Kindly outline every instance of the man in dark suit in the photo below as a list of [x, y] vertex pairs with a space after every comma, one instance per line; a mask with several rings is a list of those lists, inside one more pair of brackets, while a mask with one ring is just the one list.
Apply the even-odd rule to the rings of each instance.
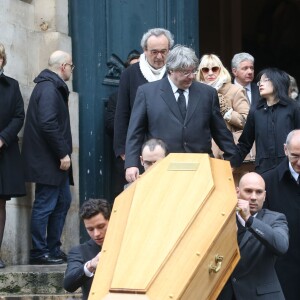
[[90, 199], [84, 202], [79, 212], [80, 216], [84, 223], [84, 225], [91, 239], [83, 244], [82, 244], [71, 249], [68, 255], [68, 263], [64, 279], [64, 288], [69, 292], [73, 292], [82, 287], [83, 299], [87, 299], [89, 294], [95, 272], [98, 264], [102, 246], [108, 225], [111, 212], [110, 204], [106, 200], [100, 199]]
[[232, 70], [234, 77], [234, 84], [241, 86], [245, 89], [248, 100], [251, 107], [255, 106], [258, 102], [260, 98], [259, 90], [257, 85], [253, 82], [254, 78], [254, 57], [247, 53], [238, 53], [233, 56], [231, 64]]
[[139, 171], [138, 170], [140, 150], [145, 138], [161, 138], [168, 146], [169, 152], [181, 152], [208, 153], [212, 155], [211, 146], [211, 138], [213, 137], [219, 147], [224, 153], [225, 159], [230, 159], [236, 149], [231, 132], [227, 128], [224, 120], [221, 115], [217, 93], [215, 89], [207, 85], [194, 81], [199, 61], [192, 49], [179, 45], [170, 51], [167, 60], [166, 65], [168, 76], [160, 80], [140, 86], [138, 89], [129, 125], [126, 144], [126, 157], [125, 164], [127, 181], [132, 182], [137, 179]]
[[286, 254], [280, 257], [277, 261], [275, 266], [286, 300], [298, 300], [300, 296], [300, 287], [299, 283], [300, 273], [300, 228], [299, 224], [300, 216], [300, 186], [299, 182], [300, 166], [300, 130], [293, 130], [288, 135], [284, 147], [286, 158], [275, 168], [263, 174], [266, 184], [267, 197], [266, 198], [265, 207], [285, 214], [288, 222], [290, 234], [290, 247]]
[[289, 244], [288, 225], [284, 215], [267, 209], [262, 209], [266, 193], [264, 180], [259, 174], [252, 172], [244, 175], [241, 179], [237, 188], [238, 202], [237, 226], [238, 228], [238, 240], [241, 258], [219, 296], [218, 300], [265, 300], [269, 299], [284, 300], [284, 296], [274, 267], [277, 256], [282, 255], [287, 251]]

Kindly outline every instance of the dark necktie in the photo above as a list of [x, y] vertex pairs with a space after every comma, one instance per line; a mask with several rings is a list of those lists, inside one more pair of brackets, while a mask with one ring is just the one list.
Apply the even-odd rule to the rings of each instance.
[[177, 92], [179, 93], [179, 97], [178, 97], [177, 101], [181, 114], [183, 118], [184, 120], [186, 116], [187, 107], [186, 109], [186, 99], [184, 95], [184, 90], [180, 89], [178, 89]]
[[248, 95], [248, 88], [246, 87], [244, 87], [245, 92], [246, 96], [247, 99], [249, 104], [251, 103], [251, 102]]

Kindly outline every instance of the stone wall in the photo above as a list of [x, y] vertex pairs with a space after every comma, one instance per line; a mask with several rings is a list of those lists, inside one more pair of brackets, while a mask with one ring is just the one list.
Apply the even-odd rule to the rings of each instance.
[[[51, 53], [56, 50], [63, 50], [71, 53], [71, 39], [68, 35], [68, 0], [0, 0], [0, 23], [1, 33], [0, 42], [4, 44], [8, 58], [8, 62], [5, 68], [5, 74], [14, 78], [19, 81], [20, 86], [26, 110], [30, 96], [34, 86], [33, 79], [38, 75], [40, 71], [47, 67], [47, 62]], [[8, 264], [27, 264], [30, 247], [30, 218], [32, 203], [34, 199], [34, 186], [31, 184], [27, 184], [27, 196], [23, 198], [13, 199], [7, 202], [7, 218], [3, 244], [2, 245], [2, 258]], [[74, 244], [79, 243], [79, 219], [78, 215], [79, 197], [79, 172], [78, 167], [79, 149], [78, 126], [78, 93], [71, 92], [69, 103], [73, 141], [73, 154], [72, 159], [75, 183], [75, 186], [71, 188], [72, 190], [73, 201], [68, 215], [62, 238], [63, 244], [62, 249], [67, 252]], [[72, 79], [67, 83], [72, 92]], [[19, 133], [21, 146], [23, 132]]]

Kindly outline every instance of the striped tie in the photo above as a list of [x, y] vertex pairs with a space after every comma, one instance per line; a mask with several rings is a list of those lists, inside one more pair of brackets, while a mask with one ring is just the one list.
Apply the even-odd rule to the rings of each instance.
[[246, 96], [247, 99], [249, 104], [251, 104], [251, 102], [248, 95], [248, 88], [246, 87], [244, 87]]

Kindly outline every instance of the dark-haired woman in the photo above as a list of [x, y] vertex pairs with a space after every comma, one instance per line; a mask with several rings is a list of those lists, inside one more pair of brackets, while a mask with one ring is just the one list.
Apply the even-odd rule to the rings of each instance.
[[238, 142], [238, 151], [236, 155], [237, 161], [240, 165], [247, 154], [248, 154], [254, 142], [256, 143], [256, 149], [255, 170], [260, 174], [275, 167], [282, 161], [285, 156], [283, 145], [289, 132], [300, 127], [300, 108], [295, 102], [290, 99], [288, 95], [290, 79], [287, 73], [276, 68], [268, 68], [261, 71], [258, 75], [258, 85], [261, 98], [255, 109], [250, 110], [243, 132]]
[[[0, 249], [2, 243], [6, 219], [6, 201], [11, 199], [11, 197], [25, 196], [25, 187], [24, 178], [21, 165], [21, 159], [18, 142], [18, 133], [21, 129], [24, 121], [24, 104], [17, 81], [3, 74], [3, 68], [6, 63], [6, 55], [4, 46], [0, 42]], [[0, 268], [4, 268], [5, 265], [0, 257]]]

